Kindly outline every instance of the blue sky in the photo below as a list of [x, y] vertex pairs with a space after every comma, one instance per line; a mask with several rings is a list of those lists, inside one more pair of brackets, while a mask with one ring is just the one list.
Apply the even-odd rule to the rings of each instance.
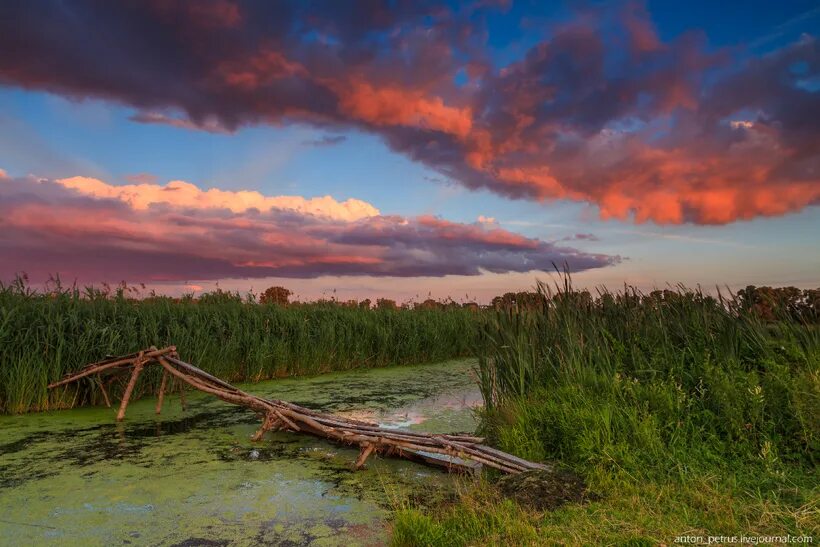
[[[54, 93], [7, 81], [0, 88], [0, 167], [11, 177], [33, 176], [55, 179], [77, 176], [98, 178], [112, 185], [127, 184], [133, 175], [149, 174], [160, 184], [182, 179], [204, 189], [255, 190], [265, 195], [331, 196], [340, 202], [352, 197], [368, 202], [385, 214], [410, 218], [430, 214], [455, 223], [474, 224], [480, 216], [495, 218], [495, 225], [510, 232], [588, 252], [624, 257], [621, 263], [578, 273], [575, 282], [586, 286], [634, 284], [645, 289], [670, 283], [741, 286], [748, 284], [818, 286], [820, 279], [820, 210], [813, 205], [783, 215], [740, 220], [718, 225], [695, 222], [672, 223], [601, 220], [597, 203], [585, 200], [512, 198], [490, 187], [476, 190], [427, 161], [420, 161], [386, 143], [386, 136], [357, 123], [314, 124], [310, 120], [273, 123], [262, 120], [244, 125], [232, 132], [218, 132], [131, 121], [141, 108], [121, 98], [92, 93]], [[808, 34], [813, 36], [820, 25], [820, 10], [813, 2], [729, 2], [717, 10], [712, 2], [648, 2], [647, 11], [659, 38], [666, 43], [694, 30], [706, 36], [708, 50], [727, 48], [731, 56], [765, 55]], [[340, 297], [364, 297], [387, 291], [402, 299], [429, 292], [435, 296], [470, 294], [486, 301], [497, 289], [514, 290], [529, 287], [542, 272], [516, 272], [465, 276], [398, 278], [379, 276], [320, 276], [309, 279], [208, 279], [154, 284], [172, 293], [187, 285], [209, 288], [216, 284], [240, 290], [279, 282], [310, 298], [335, 290]], [[499, 16], [488, 16], [486, 53], [498, 68], [521, 58], [531, 46], [549, 38], [555, 25], [578, 16], [576, 8], [561, 4], [521, 3]], [[337, 144], [318, 146], [314, 142], [337, 136], [345, 137]], [[595, 240], [571, 239], [575, 234], [594, 234]], [[165, 110], [186, 119], [184, 107]]]

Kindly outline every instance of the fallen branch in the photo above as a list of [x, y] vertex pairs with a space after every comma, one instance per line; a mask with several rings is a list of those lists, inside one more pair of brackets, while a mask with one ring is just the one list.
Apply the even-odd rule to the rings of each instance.
[[125, 356], [108, 359], [91, 364], [49, 385], [49, 389], [65, 385], [96, 374], [106, 403], [110, 406], [110, 400], [100, 377], [104, 373], [132, 371], [117, 414], [117, 421], [124, 419], [127, 407], [140, 374], [149, 366], [158, 366], [164, 369], [156, 409], [160, 413], [168, 382], [178, 382], [181, 397], [186, 385], [214, 396], [226, 402], [251, 409], [261, 416], [263, 421], [259, 429], [251, 439], [258, 442], [269, 430], [283, 430], [306, 433], [342, 444], [359, 446], [360, 454], [352, 468], [359, 470], [373, 453], [401, 457], [447, 468], [452, 471], [474, 471], [483, 465], [514, 474], [533, 469], [547, 469], [544, 465], [530, 462], [481, 444], [483, 438], [466, 435], [424, 433], [380, 427], [376, 424], [318, 412], [289, 402], [265, 399], [245, 392], [189, 363], [180, 360], [174, 345], [163, 349], [151, 348]]

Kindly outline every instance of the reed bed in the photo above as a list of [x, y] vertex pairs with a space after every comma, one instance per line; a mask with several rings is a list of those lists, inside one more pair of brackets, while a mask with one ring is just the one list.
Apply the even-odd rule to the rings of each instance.
[[[472, 355], [477, 340], [479, 313], [453, 306], [437, 309], [366, 309], [329, 302], [286, 306], [256, 303], [230, 293], [218, 292], [197, 299], [156, 297], [132, 300], [122, 290], [112, 295], [91, 290], [59, 289], [41, 293], [30, 290], [22, 283], [0, 286], [0, 412], [17, 413], [68, 407], [101, 401], [72, 398], [48, 393], [46, 386], [67, 372], [110, 355], [126, 354], [146, 346], [175, 345], [181, 353], [213, 374], [232, 382], [257, 381], [277, 377], [312, 374], [356, 368], [425, 363]], [[157, 374], [146, 374], [136, 393], [156, 392], [160, 382]]]
[[496, 447], [532, 461], [558, 461], [584, 475], [601, 500], [544, 514], [502, 499], [491, 482], [466, 489], [459, 502], [430, 510], [402, 506], [395, 517], [395, 545], [554, 544], [673, 544], [680, 535], [816, 535], [820, 530], [820, 511], [816, 473], [820, 443], [820, 327], [794, 314], [766, 318], [736, 298], [715, 297], [682, 287], [645, 294], [630, 288], [616, 293], [576, 291], [567, 275], [562, 281], [516, 301], [483, 326], [483, 348], [479, 368], [485, 407], [481, 432]]
[[579, 463], [603, 458], [600, 447], [607, 446], [622, 456], [622, 464], [641, 468], [646, 473], [660, 453], [688, 452], [707, 445], [712, 454], [759, 454], [761, 450], [776, 451], [782, 458], [815, 460], [820, 448], [820, 384], [820, 327], [789, 318], [770, 321], [744, 311], [735, 299], [725, 299], [682, 288], [645, 294], [631, 289], [615, 294], [603, 291], [596, 299], [586, 291], [573, 291], [569, 279], [554, 288], [541, 284], [536, 302], [523, 309], [511, 308], [497, 314], [484, 330], [486, 352], [480, 356], [481, 386], [488, 412], [488, 428], [499, 422], [498, 434], [503, 437], [511, 432], [498, 413], [520, 407], [516, 422], [532, 418], [541, 436], [527, 449], [538, 459], [557, 457]]

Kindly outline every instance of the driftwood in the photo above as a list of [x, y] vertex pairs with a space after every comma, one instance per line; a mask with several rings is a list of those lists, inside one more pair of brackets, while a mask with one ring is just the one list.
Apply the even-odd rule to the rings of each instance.
[[159, 366], [164, 370], [155, 411], [159, 414], [170, 383], [177, 382], [182, 397], [187, 385], [230, 403], [246, 407], [258, 414], [262, 421], [261, 426], [251, 439], [260, 441], [267, 431], [287, 430], [322, 437], [341, 444], [359, 446], [361, 451], [353, 467], [359, 470], [373, 453], [405, 458], [446, 468], [451, 471], [474, 471], [483, 465], [514, 474], [533, 469], [545, 469], [543, 465], [527, 461], [484, 445], [483, 438], [467, 435], [431, 434], [380, 427], [372, 423], [314, 411], [285, 401], [265, 399], [245, 392], [195, 366], [180, 360], [174, 346], [161, 349], [151, 348], [132, 354], [96, 362], [49, 385], [49, 389], [76, 382], [83, 378], [97, 376], [94, 384], [101, 389], [107, 405], [111, 407], [109, 397], [104, 387], [103, 376], [132, 371], [117, 413], [118, 422], [124, 419], [127, 407], [140, 374], [147, 366]]

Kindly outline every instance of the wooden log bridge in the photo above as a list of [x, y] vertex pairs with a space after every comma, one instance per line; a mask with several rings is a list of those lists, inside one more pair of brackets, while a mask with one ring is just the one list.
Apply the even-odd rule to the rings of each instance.
[[93, 363], [49, 385], [49, 390], [88, 378], [100, 389], [107, 404], [111, 405], [104, 378], [131, 370], [117, 414], [117, 421], [123, 420], [138, 378], [146, 367], [159, 365], [163, 370], [155, 412], [160, 414], [165, 395], [172, 382], [177, 386], [182, 397], [186, 385], [230, 403], [246, 407], [255, 412], [262, 419], [261, 427], [251, 438], [259, 442], [267, 431], [283, 430], [314, 435], [345, 445], [358, 445], [361, 451], [352, 468], [360, 470], [372, 453], [400, 457], [446, 468], [450, 471], [475, 471], [483, 466], [514, 474], [533, 469], [545, 469], [546, 466], [524, 460], [482, 444], [483, 438], [467, 435], [432, 434], [380, 427], [376, 424], [335, 415], [317, 412], [286, 401], [266, 399], [247, 393], [179, 358], [175, 346], [160, 349], [152, 347], [142, 351]]

